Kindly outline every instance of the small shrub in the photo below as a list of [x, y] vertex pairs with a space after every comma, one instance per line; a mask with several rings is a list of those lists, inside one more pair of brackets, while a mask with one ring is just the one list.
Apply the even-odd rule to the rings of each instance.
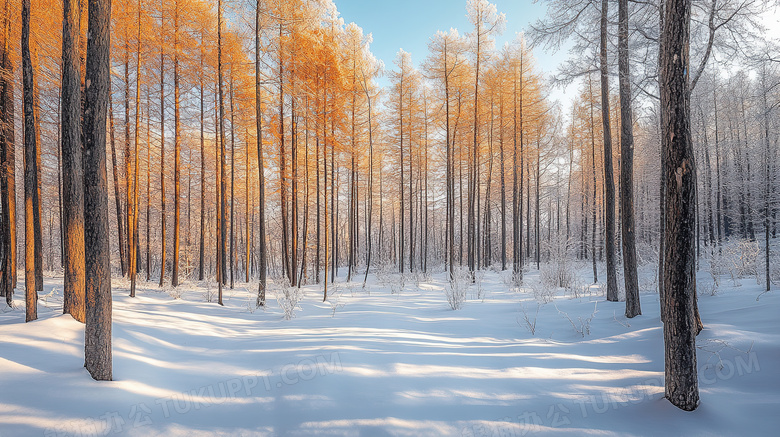
[[533, 336], [535, 335], [536, 325], [538, 315], [541, 305], [537, 303], [536, 310], [535, 315], [534, 313], [533, 319], [531, 319], [522, 304], [520, 305], [523, 316], [524, 326]]
[[559, 310], [556, 305], [556, 310], [565, 318], [569, 321], [573, 328], [583, 339], [586, 335], [590, 335], [590, 325], [593, 319], [598, 312], [597, 307], [597, 301], [594, 305], [594, 311], [590, 316], [586, 318], [578, 317], [576, 323], [566, 312]]
[[486, 292], [483, 286], [484, 276], [485, 278], [485, 272], [481, 270], [474, 272], [473, 279], [473, 284], [476, 289], [476, 298], [479, 300], [484, 300]]
[[467, 290], [471, 281], [471, 273], [466, 269], [455, 269], [452, 280], [445, 287], [445, 294], [449, 305], [452, 310], [458, 310], [462, 308], [462, 306], [466, 299]]
[[282, 310], [285, 320], [289, 320], [295, 316], [295, 310], [299, 308], [299, 302], [303, 296], [303, 292], [297, 287], [286, 285], [275, 291], [277, 302]]
[[540, 270], [540, 278], [543, 284], [549, 287], [564, 288], [570, 287], [574, 280], [573, 266], [569, 263], [572, 256], [573, 242], [562, 236], [557, 236], [548, 243], [545, 243], [550, 255], [550, 260]]
[[549, 303], [554, 300], [557, 293], [557, 289], [547, 286], [543, 283], [530, 285], [530, 287], [534, 295], [535, 300], [541, 304], [545, 304]]

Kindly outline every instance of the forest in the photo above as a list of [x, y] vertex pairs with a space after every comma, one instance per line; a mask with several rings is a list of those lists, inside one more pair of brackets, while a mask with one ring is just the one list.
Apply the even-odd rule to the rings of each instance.
[[[466, 15], [470, 28], [441, 30], [428, 36], [426, 54], [400, 50], [388, 65], [372, 53], [373, 34], [340, 16], [338, 0], [4, 0], [0, 36], [0, 292], [0, 366], [26, 376], [0, 378], [0, 401], [12, 406], [0, 423], [19, 435], [149, 434], [124, 405], [148, 405], [151, 429], [163, 436], [215, 432], [258, 435], [380, 433], [388, 435], [494, 435], [559, 434], [564, 411], [569, 432], [629, 433], [630, 417], [649, 426], [630, 433], [661, 432], [642, 400], [664, 399], [684, 412], [703, 406], [711, 415], [730, 404], [720, 388], [758, 397], [759, 411], [721, 426], [667, 408], [662, 414], [682, 432], [771, 432], [770, 410], [780, 404], [780, 378], [740, 385], [741, 378], [719, 378], [724, 368], [752, 370], [777, 366], [778, 326], [771, 311], [780, 279], [780, 166], [780, 41], [774, 28], [780, 3], [773, 0], [545, 0], [544, 14], [499, 47], [509, 17], [487, 0], [447, 3]], [[159, 400], [211, 386], [203, 405], [214, 406], [216, 380], [250, 396], [246, 375], [258, 365], [276, 367], [258, 385], [303, 399], [269, 409], [283, 413], [264, 429], [245, 416], [232, 424], [211, 408], [202, 423]], [[30, 369], [72, 380], [82, 363], [94, 381], [112, 381], [143, 400], [121, 398], [116, 406], [52, 407], [57, 424], [15, 403]], [[621, 375], [609, 390], [642, 386], [640, 403], [603, 398], [607, 414], [588, 417], [589, 400], [564, 407], [601, 377], [585, 372], [578, 387], [552, 386], [570, 397], [535, 388], [523, 399], [530, 376], [506, 376], [530, 370], [522, 353], [503, 355], [498, 339], [507, 347], [554, 347], [549, 363], [533, 364], [561, 375], [592, 366]], [[340, 396], [360, 413], [338, 412], [328, 395], [382, 368], [387, 379], [371, 381], [382, 393], [408, 364], [407, 403], [385, 413], [381, 401], [352, 388]], [[59, 334], [77, 368], [50, 370], [30, 364], [39, 349], [20, 349], [24, 337], [50, 355]], [[424, 344], [447, 355], [447, 342], [469, 348], [468, 354], [429, 361], [384, 361], [384, 353], [426, 357]], [[232, 364], [227, 356], [196, 364], [199, 355], [220, 347], [227, 353], [271, 352], [241, 359], [209, 378], [192, 370]], [[536, 59], [541, 52], [568, 52], [557, 71], [545, 71]], [[444, 378], [440, 386], [416, 393], [414, 377]], [[178, 366], [194, 375], [151, 388]], [[301, 372], [301, 359], [315, 363], [319, 377], [308, 381]], [[90, 381], [77, 383], [92, 397], [112, 396]], [[288, 384], [284, 366], [294, 365], [303, 384]], [[124, 427], [99, 415], [106, 408], [118, 410]], [[359, 348], [363, 372], [350, 362], [352, 347]], [[448, 396], [459, 402], [453, 412], [439, 412]], [[633, 351], [637, 341], [649, 341], [655, 352]], [[566, 352], [590, 356], [572, 367]], [[492, 388], [481, 389], [469, 378], [488, 379]], [[295, 417], [310, 401], [317, 412]], [[520, 414], [539, 410], [539, 423]], [[387, 346], [395, 332], [408, 340]], [[428, 397], [438, 404], [414, 411]], [[550, 96], [565, 87], [566, 102]], [[717, 374], [716, 390], [704, 381]]]

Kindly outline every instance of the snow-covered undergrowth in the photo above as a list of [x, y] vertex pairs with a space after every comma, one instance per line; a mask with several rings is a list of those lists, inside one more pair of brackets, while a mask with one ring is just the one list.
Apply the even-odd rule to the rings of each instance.
[[[0, 436], [130, 435], [137, 436], [285, 435], [453, 435], [463, 436], [578, 435], [770, 435], [776, 432], [780, 393], [780, 320], [777, 316], [780, 299], [774, 290], [756, 299], [762, 289], [753, 278], [736, 279], [736, 288], [728, 271], [719, 277], [718, 293], [702, 293], [698, 299], [705, 329], [699, 336], [699, 377], [702, 405], [692, 413], [680, 411], [663, 399], [664, 354], [657, 293], [652, 290], [654, 269], [641, 267], [643, 316], [628, 320], [623, 316], [624, 303], [604, 302], [603, 289], [590, 283], [590, 265], [574, 263], [576, 289], [544, 286], [537, 270], [526, 270], [523, 285], [515, 286], [510, 274], [488, 272], [476, 282], [459, 283], [460, 309], [454, 312], [447, 298], [448, 274], [439, 273], [413, 280], [387, 273], [380, 279], [370, 276], [364, 293], [361, 282], [333, 287], [335, 302], [322, 302], [321, 288], [306, 285], [301, 291], [272, 289], [265, 308], [252, 309], [257, 283], [224, 290], [224, 308], [215, 304], [214, 283], [187, 283], [177, 292], [142, 283], [135, 299], [128, 298], [125, 280], [114, 280], [114, 382], [93, 382], [83, 368], [83, 326], [61, 313], [61, 277], [48, 277], [39, 308], [40, 320], [25, 324], [20, 290], [15, 309], [0, 304]], [[702, 268], [699, 288], [716, 284], [709, 271]]]

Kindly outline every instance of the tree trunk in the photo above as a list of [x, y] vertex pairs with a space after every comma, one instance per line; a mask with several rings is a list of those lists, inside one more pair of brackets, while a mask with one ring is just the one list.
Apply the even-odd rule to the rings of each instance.
[[[369, 158], [368, 193], [367, 210], [366, 214], [367, 218], [366, 239], [367, 246], [366, 265], [366, 269], [363, 284], [363, 288], [365, 288], [372, 259], [372, 241], [373, 237], [372, 232], [373, 204], [373, 173], [374, 167], [373, 146], [372, 101], [364, 76], [363, 88], [366, 95], [368, 110], [369, 149]], [[447, 172], [449, 173], [449, 166]]]
[[15, 162], [14, 119], [14, 104], [13, 91], [14, 87], [13, 66], [10, 57], [10, 29], [9, 2], [6, 0], [0, 35], [0, 97], [0, 117], [4, 121], [0, 127], [0, 157], [2, 161], [0, 185], [2, 207], [0, 241], [2, 245], [2, 269], [0, 281], [0, 296], [4, 296], [8, 307], [12, 304], [14, 286], [13, 273], [15, 269], [15, 239], [13, 230], [15, 226], [15, 196], [14, 173]]
[[596, 255], [596, 232], [597, 208], [596, 204], [597, 188], [596, 165], [595, 144], [595, 128], [592, 83], [590, 75], [588, 76], [590, 111], [590, 125], [591, 147], [592, 185], [592, 193], [591, 204], [592, 216], [591, 225], [592, 229], [591, 250], [592, 263], [594, 283], [598, 283], [598, 275]]
[[[164, 46], [161, 42], [160, 49], [160, 206], [160, 242], [161, 246], [160, 259], [160, 266], [159, 287], [163, 287], [164, 283], [166, 263], [166, 244], [167, 240], [166, 229], [166, 224], [167, 220], [166, 213], [165, 163], [165, 109], [166, 111], [164, 89], [165, 91], [165, 55]], [[164, 18], [161, 21], [161, 36], [164, 31]], [[163, 5], [161, 2], [161, 15], [164, 16]]]
[[600, 65], [601, 87], [602, 122], [603, 128], [604, 154], [605, 213], [605, 238], [607, 281], [607, 301], [618, 301], [617, 281], [615, 263], [615, 244], [614, 240], [615, 234], [615, 190], [612, 159], [612, 140], [610, 124], [610, 114], [607, 54], [607, 42], [608, 0], [602, 0], [601, 21]]
[[666, 313], [664, 327], [665, 353], [665, 395], [668, 400], [677, 407], [687, 411], [695, 410], [699, 403], [695, 341], [696, 329], [694, 296], [696, 292], [695, 269], [695, 201], [696, 170], [690, 131], [690, 96], [688, 87], [689, 43], [691, 0], [667, 0], [664, 27], [661, 39], [661, 109], [664, 113], [662, 131], [665, 191], [665, 219], [664, 290]]
[[126, 236], [124, 232], [122, 203], [119, 178], [119, 168], [117, 164], [115, 140], [115, 129], [113, 107], [112, 93], [109, 93], [109, 127], [110, 137], [109, 139], [111, 151], [113, 184], [114, 188], [115, 201], [118, 236], [118, 243], [120, 258], [120, 263], [121, 273], [123, 277], [127, 274]]
[[260, 6], [261, 0], [257, 0], [256, 9], [255, 48], [256, 52], [255, 67], [255, 86], [256, 126], [258, 165], [258, 201], [259, 205], [258, 212], [258, 237], [259, 241], [258, 254], [258, 274], [259, 278], [257, 306], [265, 305], [266, 277], [267, 266], [266, 253], [265, 218], [265, 189], [262, 128], [262, 94], [260, 56], [260, 34], [261, 12]]
[[[81, 89], [79, 45], [80, 35], [80, 8], [77, 0], [64, 0], [62, 82], [62, 132], [63, 201], [67, 207], [64, 212], [65, 246], [64, 291], [63, 312], [71, 314], [79, 322], [85, 322], [85, 294], [84, 211], [84, 176], [82, 168], [81, 130]], [[12, 231], [10, 248], [11, 264], [15, 264], [14, 236]], [[8, 191], [13, 194], [13, 174], [8, 172]], [[13, 219], [15, 212], [14, 203], [10, 201], [8, 210]], [[7, 161], [9, 168], [13, 169], [13, 162]]]
[[[205, 236], [206, 230], [205, 226], [206, 218], [205, 210], [206, 172], [204, 120], [205, 116], [204, 99], [205, 90], [204, 75], [204, 62], [205, 54], [204, 35], [201, 33], [200, 50], [200, 68], [199, 72], [200, 112], [200, 160], [201, 164], [200, 181], [200, 222], [199, 261], [198, 280], [203, 281], [205, 277]], [[258, 142], [260, 137], [258, 136]]]
[[174, 249], [171, 286], [177, 287], [179, 283], [180, 234], [180, 220], [181, 210], [180, 199], [181, 147], [180, 104], [179, 55], [179, 1], [175, 0], [174, 19], [174, 117], [175, 121], [174, 128]]
[[106, 114], [110, 84], [110, 30], [111, 0], [89, 0], [89, 28], [87, 45], [86, 92], [86, 110], [84, 114], [85, 143], [84, 148], [84, 194], [85, 204], [84, 225], [85, 237], [86, 303], [85, 366], [94, 380], [112, 380], [112, 356], [111, 335], [112, 313], [107, 177], [106, 172]]
[[230, 289], [234, 288], [235, 253], [234, 242], [234, 233], [235, 229], [234, 216], [235, 194], [235, 129], [234, 106], [234, 97], [233, 76], [232, 65], [230, 71], [230, 106], [231, 128], [231, 161], [230, 165], [231, 169], [230, 192], [230, 216], [229, 220], [230, 226], [230, 233], [229, 237], [230, 241], [229, 258], [230, 281], [229, 285]]
[[[141, 7], [140, 0], [138, 0], [137, 9], [136, 83], [135, 110], [135, 133], [133, 157], [134, 161], [132, 171], [130, 167], [129, 134], [129, 120], [126, 121], [126, 179], [128, 212], [128, 236], [129, 268], [131, 283], [131, 297], [135, 297], [138, 267], [138, 222], [139, 211], [138, 190], [138, 160], [140, 122], [141, 114], [140, 110], [141, 56]], [[129, 89], [126, 89], [126, 117], [129, 117]], [[147, 207], [147, 255], [148, 253], [148, 240], [149, 236], [148, 215], [149, 211]], [[126, 72], [126, 87], [130, 85]], [[149, 264], [147, 260], [147, 281], [149, 273]], [[147, 139], [147, 151], [151, 148]], [[130, 190], [132, 174], [132, 195]], [[147, 168], [151, 164], [147, 159]], [[147, 127], [147, 137], [150, 135]]]
[[218, 178], [219, 182], [218, 209], [218, 230], [217, 237], [218, 241], [217, 262], [218, 302], [219, 305], [224, 305], [222, 299], [223, 292], [222, 290], [225, 279], [225, 272], [226, 258], [225, 254], [226, 238], [227, 234], [226, 229], [226, 209], [225, 152], [224, 115], [223, 69], [222, 60], [222, 0], [218, 0], [218, 80], [219, 118], [218, 122], [219, 130], [219, 145], [218, 149], [219, 157], [219, 174]]
[[30, 48], [30, 0], [22, 0], [22, 39], [21, 43], [22, 55], [24, 127], [24, 182], [25, 204], [25, 290], [26, 314], [25, 321], [29, 322], [37, 319], [37, 299], [35, 241], [39, 237], [40, 229], [36, 224], [34, 217], [39, 203], [37, 160], [39, 146], [36, 139], [37, 121], [37, 114], [35, 110], [35, 81]]
[[623, 259], [626, 296], [626, 317], [631, 318], [641, 314], [637, 273], [637, 265], [635, 241], [635, 230], [633, 192], [633, 151], [634, 151], [632, 103], [628, 46], [628, 0], [619, 0], [619, 29], [618, 36], [619, 78], [621, 121], [621, 142], [620, 199]]

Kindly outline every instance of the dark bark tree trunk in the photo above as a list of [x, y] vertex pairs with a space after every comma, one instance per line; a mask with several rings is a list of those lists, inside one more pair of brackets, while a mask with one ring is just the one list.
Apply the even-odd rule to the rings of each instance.
[[615, 264], [615, 189], [612, 159], [612, 140], [610, 124], [610, 113], [607, 53], [607, 42], [608, 0], [602, 0], [601, 21], [600, 65], [602, 118], [604, 149], [605, 218], [605, 239], [607, 282], [607, 301], [618, 301], [617, 278]]
[[[59, 266], [64, 267], [64, 232], [63, 222], [62, 193], [62, 113], [61, 109], [62, 101], [61, 95], [62, 89], [61, 87], [58, 93], [57, 112], [58, 116], [57, 123], [57, 148], [56, 152], [57, 158], [57, 195], [58, 201], [59, 237], [60, 252], [59, 261]], [[2, 242], [3, 225], [0, 223], [0, 242]], [[1, 144], [0, 147], [0, 160], [3, 155]], [[121, 223], [122, 218], [120, 214], [117, 220]], [[0, 285], [0, 296], [2, 296], [2, 285]], [[0, 105], [2, 100], [2, 95], [0, 95]], [[2, 110], [0, 106], [0, 117], [2, 114]], [[0, 138], [3, 136], [0, 131]], [[2, 186], [2, 182], [0, 182], [0, 188]], [[2, 88], [2, 84], [0, 84], [0, 89]], [[0, 69], [3, 67], [0, 64]], [[0, 71], [0, 76], [3, 74]], [[0, 198], [3, 196], [0, 193]]]
[[0, 158], [2, 162], [0, 184], [2, 211], [0, 227], [0, 242], [2, 242], [2, 268], [0, 282], [0, 296], [5, 297], [6, 302], [10, 307], [13, 298], [14, 284], [13, 273], [15, 269], [15, 239], [14, 235], [15, 219], [15, 190], [14, 179], [15, 158], [14, 121], [14, 104], [13, 91], [14, 87], [13, 66], [10, 57], [10, 29], [9, 2], [6, 0], [0, 35], [0, 97], [0, 115], [2, 122], [0, 126]]
[[230, 165], [231, 169], [230, 192], [230, 215], [229, 219], [230, 229], [229, 263], [230, 277], [229, 285], [230, 289], [234, 288], [235, 253], [234, 242], [234, 233], [235, 229], [234, 216], [235, 194], [235, 129], [234, 106], [234, 98], [233, 75], [232, 66], [231, 66], [229, 79], [230, 83], [230, 94], [229, 98], [231, 125], [231, 161]]
[[764, 199], [764, 220], [765, 256], [765, 290], [768, 292], [771, 288], [770, 265], [770, 220], [772, 213], [772, 204], [771, 200], [772, 188], [771, 154], [772, 150], [770, 144], [770, 123], [769, 114], [771, 109], [767, 100], [767, 95], [770, 91], [767, 85], [767, 72], [762, 68], [761, 80], [762, 90], [763, 133], [765, 146], [764, 166], [765, 176]]
[[201, 33], [200, 50], [199, 90], [200, 94], [200, 159], [201, 163], [200, 182], [200, 232], [199, 259], [198, 280], [203, 281], [205, 277], [205, 251], [206, 215], [205, 210], [206, 172], [204, 120], [205, 115], [204, 100], [205, 89], [204, 76], [204, 64], [205, 54], [204, 35]]
[[119, 167], [117, 163], [115, 139], [115, 130], [112, 93], [109, 93], [109, 130], [110, 136], [109, 140], [111, 149], [112, 169], [117, 223], [118, 237], [118, 243], [120, 258], [120, 265], [122, 277], [126, 276], [127, 271], [126, 236], [123, 221], [124, 217], [123, 213], [120, 185]]
[[592, 230], [591, 241], [591, 253], [593, 273], [594, 283], [598, 283], [598, 275], [596, 255], [596, 238], [597, 204], [596, 200], [597, 192], [596, 162], [595, 145], [595, 128], [592, 83], [590, 75], [588, 76], [589, 90], [590, 114], [591, 157], [592, 177], [592, 196], [590, 200], [592, 216], [591, 225]]
[[[81, 130], [81, 87], [79, 46], [80, 36], [80, 8], [77, 0], [64, 0], [63, 38], [62, 121], [62, 133], [63, 200], [65, 205], [64, 218], [65, 237], [64, 295], [63, 311], [70, 314], [78, 321], [85, 322], [85, 294], [84, 211], [84, 176], [82, 168]], [[14, 193], [10, 185], [12, 175], [9, 174], [9, 192]], [[15, 214], [14, 208], [9, 208], [10, 214]], [[16, 245], [12, 243], [11, 250]]]
[[258, 212], [258, 274], [259, 278], [257, 306], [265, 305], [266, 278], [267, 264], [265, 226], [265, 186], [262, 129], [262, 95], [260, 55], [261, 0], [257, 0], [256, 9], [255, 50], [256, 50], [255, 69], [255, 88], [256, 126], [258, 165], [258, 201], [259, 205]]
[[[133, 159], [133, 166], [131, 170], [129, 143], [129, 79], [126, 72], [126, 99], [125, 105], [126, 115], [126, 180], [128, 212], [128, 223], [127, 230], [129, 273], [131, 284], [130, 296], [134, 298], [137, 284], [139, 245], [138, 219], [139, 215], [138, 186], [139, 139], [141, 114], [140, 109], [141, 71], [141, 4], [139, 0], [137, 1], [136, 55], [135, 128]], [[147, 281], [149, 277], [149, 247], [148, 243], [149, 233], [149, 206], [147, 206]], [[148, 121], [149, 117], [147, 115], [147, 157], [150, 147], [148, 139], [149, 135]], [[147, 158], [147, 170], [150, 166], [150, 162]], [[147, 205], [149, 201], [147, 188]]]
[[[166, 213], [165, 163], [165, 112], [166, 108], [165, 103], [165, 55], [164, 44], [161, 43], [160, 48], [160, 206], [160, 242], [161, 246], [160, 259], [160, 266], [159, 287], [163, 287], [165, 278], [167, 241], [166, 224], [167, 220]], [[161, 36], [164, 32], [164, 5], [161, 1]]]
[[[368, 114], [369, 151], [369, 169], [367, 191], [368, 189], [368, 196], [366, 216], [367, 216], [366, 239], [367, 246], [366, 263], [366, 269], [363, 284], [363, 288], [365, 288], [372, 259], [372, 241], [373, 237], [372, 232], [373, 204], [373, 176], [374, 168], [373, 145], [373, 136], [372, 101], [366, 80], [364, 75], [363, 82], [363, 89], [366, 95]], [[449, 176], [449, 160], [447, 173]], [[449, 154], [449, 148], [447, 153]]]
[[218, 241], [217, 260], [218, 304], [223, 306], [222, 296], [223, 292], [222, 290], [225, 279], [226, 255], [225, 250], [227, 233], [226, 230], [226, 208], [225, 153], [224, 114], [225, 116], [224, 104], [222, 50], [222, 0], [218, 0], [218, 78], [219, 118], [218, 122], [219, 130], [219, 146], [218, 150], [219, 158], [219, 177], [218, 214], [218, 233], [217, 237]]
[[637, 270], [633, 192], [633, 154], [634, 148], [633, 129], [632, 100], [628, 46], [628, 0], [619, 0], [619, 29], [618, 36], [619, 78], [621, 121], [621, 137], [620, 204], [622, 224], [622, 239], [624, 279], [626, 294], [626, 317], [631, 318], [641, 314]]
[[179, 54], [179, 1], [176, 0], [174, 12], [174, 121], [174, 211], [174, 248], [171, 285], [176, 288], [179, 283], [180, 234], [180, 223], [181, 209], [180, 200], [181, 194], [180, 187], [181, 147], [180, 104]]
[[400, 181], [399, 187], [400, 195], [400, 212], [399, 249], [399, 267], [400, 273], [404, 273], [404, 243], [405, 239], [404, 218], [405, 213], [404, 186], [404, 161], [403, 120], [403, 75], [405, 71], [405, 66], [401, 65], [401, 77], [399, 85], [399, 146], [400, 154], [399, 159]]
[[37, 309], [36, 262], [35, 239], [39, 238], [40, 228], [36, 226], [36, 221], [34, 216], [38, 210], [39, 198], [37, 165], [38, 161], [37, 115], [35, 108], [35, 81], [30, 48], [30, 0], [22, 0], [22, 34], [21, 38], [23, 87], [24, 133], [24, 182], [25, 204], [25, 291], [26, 313], [25, 321], [29, 322], [37, 319]]
[[84, 148], [84, 192], [85, 206], [84, 223], [85, 237], [86, 303], [85, 366], [94, 380], [112, 380], [112, 355], [111, 336], [112, 310], [109, 233], [108, 197], [106, 167], [106, 114], [110, 84], [110, 32], [111, 0], [89, 0], [89, 28], [87, 45], [86, 92], [86, 109], [84, 116], [85, 143]]
[[665, 15], [665, 23], [661, 37], [661, 109], [664, 114], [662, 128], [662, 145], [664, 166], [665, 200], [664, 300], [661, 304], [666, 307], [664, 329], [665, 351], [665, 396], [677, 407], [687, 411], [695, 410], [699, 403], [699, 396], [696, 364], [695, 269], [695, 198], [696, 170], [690, 130], [690, 96], [688, 87], [689, 45], [691, 6], [691, 0], [667, 0]]
[[507, 259], [506, 256], [507, 234], [506, 223], [506, 192], [505, 169], [504, 126], [504, 117], [503, 90], [501, 90], [500, 102], [499, 129], [500, 166], [500, 179], [501, 191], [500, 195], [501, 201], [501, 244], [500, 248], [501, 252], [502, 271], [506, 270]]

